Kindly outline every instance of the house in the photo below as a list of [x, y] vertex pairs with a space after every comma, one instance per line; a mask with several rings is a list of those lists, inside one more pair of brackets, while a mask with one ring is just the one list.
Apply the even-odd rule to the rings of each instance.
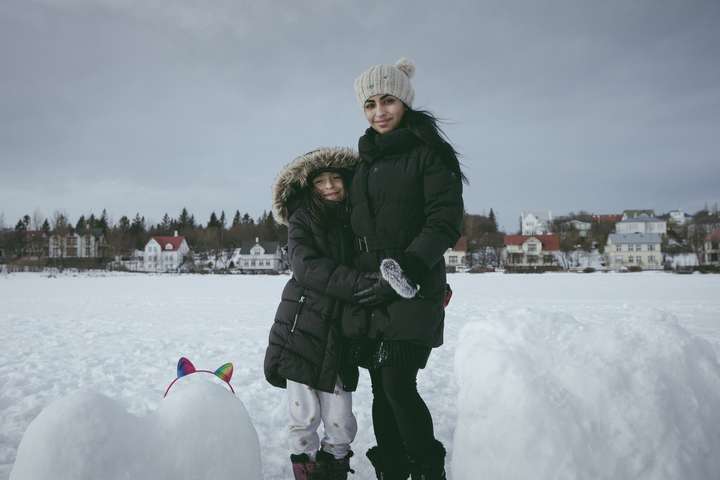
[[560, 240], [558, 235], [552, 234], [544, 235], [505, 235], [504, 240], [505, 248], [503, 252], [503, 259], [506, 267], [537, 267], [558, 266], [557, 257], [560, 251]]
[[521, 226], [521, 235], [543, 235], [551, 232], [552, 214], [549, 210], [547, 213], [539, 212], [521, 212], [520, 220]]
[[631, 234], [635, 233], [654, 234], [667, 234], [667, 222], [657, 218], [643, 214], [639, 214], [639, 215], [627, 218], [616, 224], [616, 233], [621, 234]]
[[618, 233], [610, 234], [605, 249], [606, 261], [609, 268], [614, 269], [620, 269], [633, 266], [645, 269], [662, 269], [663, 262], [661, 248], [661, 235], [658, 233], [643, 233], [636, 232], [632, 233]]
[[179, 236], [176, 230], [173, 236], [152, 236], [145, 246], [143, 253], [143, 270], [151, 272], [174, 272], [179, 270], [190, 250], [189, 246], [184, 236]]
[[610, 223], [615, 224], [623, 220], [623, 214], [592, 214], [592, 221], [598, 223]]
[[236, 249], [232, 257], [229, 268], [233, 268], [243, 273], [277, 273], [287, 269], [287, 263], [285, 253], [279, 242], [262, 242], [256, 237], [255, 242], [243, 242], [240, 249]]
[[626, 220], [636, 218], [642, 216], [651, 217], [655, 217], [655, 213], [654, 210], [624, 210], [622, 216], [622, 220]]
[[703, 250], [701, 256], [702, 260], [701, 264], [708, 265], [720, 266], [720, 229], [714, 231], [705, 237], [704, 241]]
[[446, 250], [444, 257], [446, 267], [451, 271], [456, 271], [468, 267], [468, 242], [466, 237], [462, 236], [458, 240], [454, 246]]
[[587, 237], [591, 229], [592, 224], [590, 222], [586, 222], [575, 219], [561, 223], [562, 231], [568, 232], [566, 231], [576, 230], [579, 234], [580, 237]]
[[89, 232], [82, 234], [75, 232], [69, 232], [63, 235], [55, 233], [49, 237], [48, 248], [48, 256], [51, 258], [101, 258], [105, 245], [105, 241], [104, 237], [101, 233]]
[[677, 225], [685, 225], [689, 219], [693, 218], [685, 212], [680, 210], [674, 210], [669, 212], [668, 211], [669, 220]]

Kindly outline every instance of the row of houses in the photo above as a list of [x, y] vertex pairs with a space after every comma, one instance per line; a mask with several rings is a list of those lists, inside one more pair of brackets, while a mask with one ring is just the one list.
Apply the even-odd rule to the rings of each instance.
[[239, 273], [273, 273], [286, 270], [287, 266], [285, 251], [278, 242], [261, 242], [259, 238], [252, 242], [244, 242], [242, 246], [231, 251], [221, 252], [214, 256], [210, 257], [206, 255], [193, 254], [185, 237], [178, 235], [176, 231], [173, 236], [154, 236], [149, 239], [143, 251], [137, 252], [134, 257], [123, 262], [124, 266], [130, 270], [150, 272], [175, 272], [183, 270], [206, 269], [214, 270], [219, 269], [235, 271]]
[[[667, 222], [654, 216], [653, 211], [641, 210], [629, 210], [620, 215], [601, 215], [593, 216], [593, 221], [614, 223], [614, 233], [609, 234], [604, 249], [603, 263], [608, 269], [619, 270], [635, 267], [645, 270], [658, 270], [664, 267], [664, 259], [662, 250], [663, 236], [667, 234]], [[507, 268], [523, 269], [527, 268], [546, 269], [561, 266], [560, 233], [551, 233], [552, 213], [522, 212], [520, 218], [521, 234], [504, 236], [504, 243], [499, 262]], [[720, 229], [707, 235], [698, 259], [698, 264], [720, 266]], [[459, 242], [445, 253], [446, 266], [456, 269], [461, 269], [469, 267], [467, 239], [461, 238]], [[592, 223], [575, 220], [571, 220], [560, 225], [578, 232], [580, 236], [586, 236], [590, 231]], [[687, 215], [677, 211], [673, 219], [676, 223], [685, 222]]]

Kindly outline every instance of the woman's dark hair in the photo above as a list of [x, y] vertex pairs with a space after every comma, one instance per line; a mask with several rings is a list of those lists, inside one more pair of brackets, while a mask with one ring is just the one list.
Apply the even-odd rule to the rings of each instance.
[[446, 163], [450, 170], [458, 174], [465, 184], [469, 184], [469, 181], [461, 169], [461, 165], [458, 159], [459, 154], [452, 145], [444, 132], [439, 126], [440, 120], [429, 111], [421, 110], [415, 110], [407, 106], [402, 122], [402, 126], [404, 126], [418, 137], [425, 143], [439, 152]]

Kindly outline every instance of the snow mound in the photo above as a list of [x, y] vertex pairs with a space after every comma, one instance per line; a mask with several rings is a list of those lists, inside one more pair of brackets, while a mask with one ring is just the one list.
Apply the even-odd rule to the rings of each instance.
[[262, 477], [258, 436], [243, 403], [224, 387], [206, 380], [184, 379], [175, 385], [156, 411], [143, 417], [134, 416], [115, 400], [93, 392], [78, 392], [53, 403], [43, 410], [29, 426], [20, 444], [15, 464], [10, 476], [10, 480], [72, 479], [76, 480], [105, 479], [186, 479], [211, 478], [216, 480], [246, 478], [258, 479]]
[[552, 311], [523, 309], [488, 315], [484, 321], [466, 325], [461, 332], [454, 365], [460, 389], [452, 466], [454, 480], [485, 478], [520, 479], [713, 479], [720, 478], [720, 364], [710, 342], [691, 335], [671, 315], [655, 310], [642, 315], [619, 309], [616, 316], [587, 314], [587, 318]]

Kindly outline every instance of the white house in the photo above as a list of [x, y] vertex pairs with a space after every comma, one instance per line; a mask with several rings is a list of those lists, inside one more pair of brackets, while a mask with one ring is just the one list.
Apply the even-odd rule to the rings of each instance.
[[503, 252], [503, 259], [506, 267], [557, 266], [557, 256], [560, 251], [560, 240], [558, 235], [552, 234], [545, 235], [505, 235], [504, 240], [505, 248]]
[[661, 235], [657, 233], [618, 233], [610, 234], [605, 249], [606, 260], [609, 268], [618, 269], [625, 267], [637, 266], [643, 269], [662, 269], [663, 262], [661, 250]]
[[246, 243], [242, 245], [240, 249], [236, 249], [231, 260], [231, 268], [239, 270], [243, 273], [276, 273], [286, 269], [283, 251], [278, 242], [260, 242], [259, 238], [256, 238], [254, 243]]
[[693, 218], [685, 212], [680, 210], [673, 210], [668, 213], [670, 220], [674, 223], [678, 225], [685, 225], [690, 218]]
[[539, 212], [521, 212], [520, 220], [521, 224], [521, 235], [541, 235], [551, 233], [552, 214], [549, 210], [547, 213]]
[[178, 236], [177, 232], [174, 232], [174, 236], [154, 236], [146, 243], [143, 253], [143, 270], [153, 272], [172, 272], [177, 271], [190, 251], [188, 244], [184, 236]]
[[446, 250], [444, 257], [446, 267], [451, 267], [455, 269], [468, 267], [468, 251], [467, 238], [462, 235], [453, 247]]
[[48, 256], [51, 258], [99, 258], [101, 255], [101, 250], [105, 243], [103, 235], [96, 235], [88, 233], [81, 235], [77, 233], [68, 233], [65, 235], [54, 234], [49, 237], [48, 244]]
[[663, 235], [667, 233], [667, 225], [666, 221], [650, 216], [643, 214], [634, 217], [630, 217], [621, 221], [616, 224], [616, 233], [621, 234], [631, 234], [635, 233], [652, 234], [659, 234]]
[[579, 237], [586, 237], [589, 233], [591, 229], [592, 225], [590, 222], [586, 222], [575, 219], [563, 223], [562, 228], [566, 231], [573, 229], [579, 232]]
[[715, 231], [706, 236], [704, 240], [704, 246], [702, 254], [702, 263], [705, 265], [709, 265], [720, 266], [720, 230], [715, 230]]

